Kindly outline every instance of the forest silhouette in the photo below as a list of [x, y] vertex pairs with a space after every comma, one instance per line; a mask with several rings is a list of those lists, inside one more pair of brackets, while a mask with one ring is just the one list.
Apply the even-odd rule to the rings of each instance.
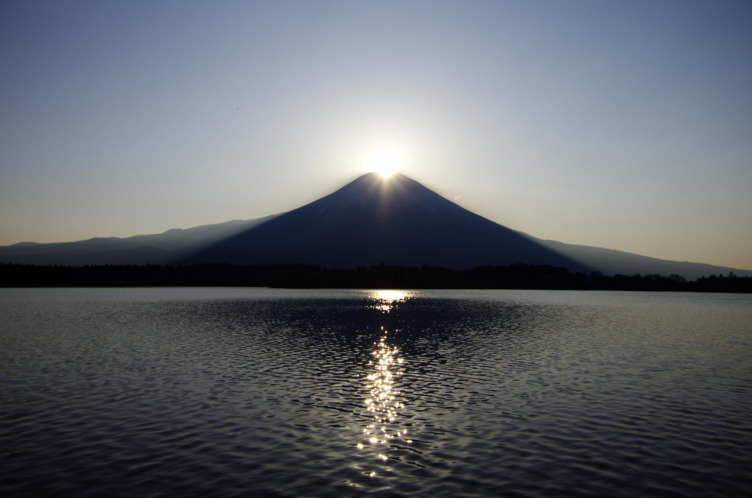
[[44, 266], [0, 263], [0, 287], [125, 287], [148, 286], [222, 286], [290, 288], [425, 289], [537, 289], [560, 290], [619, 290], [697, 292], [752, 292], [752, 277], [739, 277], [732, 273], [713, 275], [690, 281], [678, 275], [622, 275], [606, 276], [596, 272], [585, 274], [554, 266], [517, 264], [506, 266], [483, 266], [465, 270], [454, 270], [437, 266], [408, 267], [381, 264], [351, 269], [335, 269], [311, 265], [251, 265], [205, 264], [183, 266], [133, 265]]

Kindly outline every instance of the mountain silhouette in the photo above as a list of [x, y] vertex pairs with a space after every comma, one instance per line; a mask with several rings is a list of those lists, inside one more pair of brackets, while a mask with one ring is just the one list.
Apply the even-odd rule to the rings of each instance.
[[107, 237], [74, 242], [42, 244], [26, 242], [0, 248], [0, 262], [45, 265], [141, 265], [145, 264], [182, 265], [198, 263], [263, 264], [311, 264], [331, 268], [352, 268], [377, 264], [416, 266], [433, 265], [457, 270], [487, 265], [536, 264], [564, 267], [577, 272], [598, 271], [605, 275], [657, 274], [666, 276], [674, 274], [690, 279], [733, 272], [739, 276], [752, 276], [752, 271], [697, 263], [671, 261], [614, 250], [539, 239], [508, 228], [471, 212], [444, 198], [401, 173], [386, 180], [372, 173], [361, 176], [333, 193], [292, 211], [253, 220], [238, 220], [186, 229], [172, 229], [161, 234], [139, 235], [125, 238]]
[[99, 237], [81, 241], [43, 244], [30, 242], [24, 242], [0, 248], [0, 262], [42, 265], [82, 265], [123, 264], [167, 264], [227, 237], [273, 218], [273, 215], [254, 220], [237, 220], [185, 229], [171, 229], [160, 234], [138, 235], [124, 238], [112, 237]]
[[541, 264], [566, 267], [576, 271], [590, 271], [589, 267], [542, 244], [529, 237], [473, 213], [446, 199], [406, 176], [397, 173], [386, 180], [373, 172], [362, 176], [331, 194], [204, 248], [180, 260], [181, 264], [192, 263], [270, 264], [281, 263], [301, 263], [331, 267], [350, 268], [381, 263], [392, 265], [418, 266], [427, 265], [463, 269], [484, 265]]

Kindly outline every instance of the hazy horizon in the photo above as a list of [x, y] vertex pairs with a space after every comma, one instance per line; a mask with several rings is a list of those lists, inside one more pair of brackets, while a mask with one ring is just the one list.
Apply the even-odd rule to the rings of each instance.
[[683, 1], [613, 3], [593, 2], [286, 2], [123, 2], [9, 2], [0, 7], [0, 63], [5, 76], [0, 96], [0, 246], [27, 241], [47, 243], [148, 234], [239, 219], [254, 219], [294, 209], [328, 194], [373, 168], [372, 156], [387, 152], [399, 158], [399, 171], [450, 200], [493, 221], [543, 239], [608, 248], [665, 259], [752, 269], [752, 29], [752, 3]]

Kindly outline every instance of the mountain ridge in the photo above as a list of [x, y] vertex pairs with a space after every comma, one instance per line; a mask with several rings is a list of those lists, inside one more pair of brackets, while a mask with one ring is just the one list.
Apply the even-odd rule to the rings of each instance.
[[676, 274], [691, 279], [714, 274], [733, 272], [740, 276], [752, 275], [752, 271], [700, 263], [670, 261], [611, 249], [571, 244], [537, 238], [509, 228], [474, 213], [439, 195], [418, 182], [398, 173], [387, 181], [370, 172], [357, 178], [329, 194], [288, 212], [251, 220], [238, 220], [184, 229], [171, 229], [159, 234], [139, 235], [123, 238], [95, 238], [82, 241], [45, 244], [26, 242], [0, 248], [0, 262], [51, 265], [138, 264], [161, 264], [184, 265], [199, 263], [263, 264], [309, 264], [335, 268], [350, 268], [382, 263], [411, 266], [430, 265], [458, 269], [488, 265], [539, 264], [565, 267], [572, 271], [587, 273], [597, 271], [605, 275], [622, 274]]

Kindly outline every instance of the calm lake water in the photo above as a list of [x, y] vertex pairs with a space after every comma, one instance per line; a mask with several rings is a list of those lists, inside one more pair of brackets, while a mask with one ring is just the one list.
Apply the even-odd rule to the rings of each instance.
[[291, 496], [624, 496], [748, 496], [752, 487], [752, 295], [528, 291], [364, 291], [201, 288], [154, 289], [0, 289], [0, 496], [19, 496]]

